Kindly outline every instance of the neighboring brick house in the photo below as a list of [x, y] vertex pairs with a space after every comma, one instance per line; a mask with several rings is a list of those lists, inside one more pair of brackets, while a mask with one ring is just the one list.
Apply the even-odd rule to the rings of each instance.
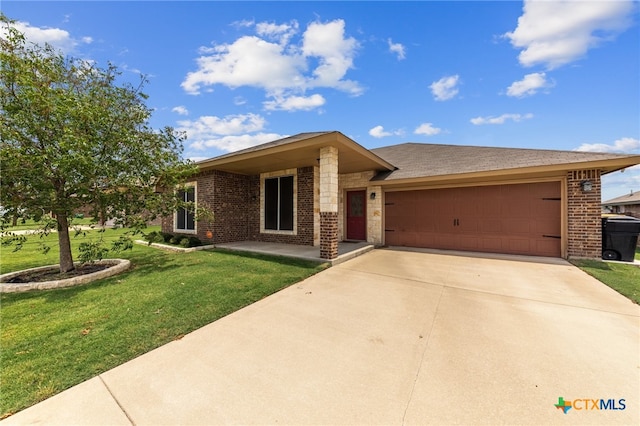
[[631, 191], [630, 193], [622, 196], [611, 199], [602, 203], [603, 213], [610, 213], [621, 214], [638, 218], [640, 218], [640, 192], [635, 192]]
[[378, 246], [390, 245], [562, 257], [601, 257], [600, 213], [601, 175], [640, 163], [640, 155], [423, 144], [409, 143], [369, 150], [337, 131], [300, 134], [196, 163], [200, 171], [189, 183], [181, 195], [213, 210], [214, 222], [196, 222], [189, 212], [181, 211], [163, 220], [163, 231], [196, 235], [206, 243], [218, 244], [237, 241], [262, 241], [317, 246], [322, 258], [336, 258], [338, 241], [362, 239]]

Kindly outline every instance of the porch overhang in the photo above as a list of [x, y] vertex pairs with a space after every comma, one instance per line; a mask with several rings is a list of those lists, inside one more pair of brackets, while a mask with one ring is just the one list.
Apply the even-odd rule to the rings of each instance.
[[335, 131], [304, 134], [283, 139], [266, 144], [195, 163], [197, 167], [202, 171], [213, 169], [233, 173], [247, 175], [257, 175], [261, 173], [277, 170], [314, 166], [319, 166], [319, 153], [321, 148], [329, 146], [337, 148], [339, 153], [339, 174], [352, 173], [372, 170], [381, 172], [394, 170], [394, 166], [339, 132]]

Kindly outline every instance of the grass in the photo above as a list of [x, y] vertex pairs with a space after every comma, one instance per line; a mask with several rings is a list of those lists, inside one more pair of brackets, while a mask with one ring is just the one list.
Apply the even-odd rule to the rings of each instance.
[[[24, 230], [29, 230], [38, 229], [39, 223], [32, 220], [27, 220], [19, 219], [16, 226], [7, 226], [6, 231], [10, 232]], [[86, 217], [88, 218], [76, 218], [70, 219], [70, 226], [79, 226], [84, 225], [88, 226], [96, 223], [92, 218]]]
[[[605, 262], [596, 260], [587, 260], [581, 259], [579, 260], [573, 260], [572, 263], [613, 289], [638, 304], [640, 304], [640, 267], [618, 263]], [[635, 258], [640, 261], [640, 248], [636, 248]]]
[[[0, 295], [0, 363], [0, 417], [7, 416], [173, 340], [307, 277], [324, 268], [315, 263], [268, 256], [215, 251], [201, 251], [189, 253], [170, 253], [137, 244], [134, 249], [117, 255], [131, 260], [133, 267], [129, 272], [83, 286], [48, 291]], [[57, 263], [57, 249], [44, 256], [37, 251], [37, 242], [31, 242], [16, 254], [3, 246], [1, 256], [3, 272], [23, 269], [30, 266]], [[116, 239], [124, 231], [106, 230], [105, 239]], [[55, 234], [47, 237], [55, 246]], [[73, 244], [77, 245], [81, 240], [75, 239]]]

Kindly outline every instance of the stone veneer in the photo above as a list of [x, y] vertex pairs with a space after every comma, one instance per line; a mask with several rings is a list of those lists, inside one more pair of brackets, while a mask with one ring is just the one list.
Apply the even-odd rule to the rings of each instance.
[[[567, 175], [567, 203], [568, 225], [568, 239], [567, 254], [569, 258], [600, 258], [602, 249], [601, 228], [601, 170], [583, 170], [569, 171]], [[590, 180], [594, 188], [589, 192], [582, 191], [580, 183], [585, 180]]]
[[338, 169], [338, 151], [337, 147], [327, 146], [320, 149], [319, 162], [319, 195], [320, 217], [320, 246], [321, 258], [330, 259], [337, 257], [338, 237], [338, 190], [339, 186]]
[[[383, 195], [381, 186], [370, 186], [370, 179], [375, 175], [375, 171], [367, 171], [340, 175], [339, 178], [339, 200], [338, 233], [338, 241], [344, 240], [346, 233], [346, 208], [345, 197], [348, 190], [366, 190], [366, 241], [375, 245], [382, 245], [382, 223]], [[370, 198], [372, 193], [376, 194], [374, 199]]]

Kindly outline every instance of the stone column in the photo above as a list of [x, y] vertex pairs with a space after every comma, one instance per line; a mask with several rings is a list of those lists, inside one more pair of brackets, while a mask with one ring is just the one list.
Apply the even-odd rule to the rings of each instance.
[[[382, 223], [383, 198], [382, 187], [380, 186], [371, 186], [367, 188], [367, 241], [377, 246], [381, 246], [383, 241], [382, 234], [383, 230]], [[372, 198], [372, 194], [376, 195]]]
[[320, 163], [319, 167], [320, 181], [320, 257], [324, 259], [333, 259], [337, 257], [338, 253], [338, 148], [329, 146], [320, 149]]

